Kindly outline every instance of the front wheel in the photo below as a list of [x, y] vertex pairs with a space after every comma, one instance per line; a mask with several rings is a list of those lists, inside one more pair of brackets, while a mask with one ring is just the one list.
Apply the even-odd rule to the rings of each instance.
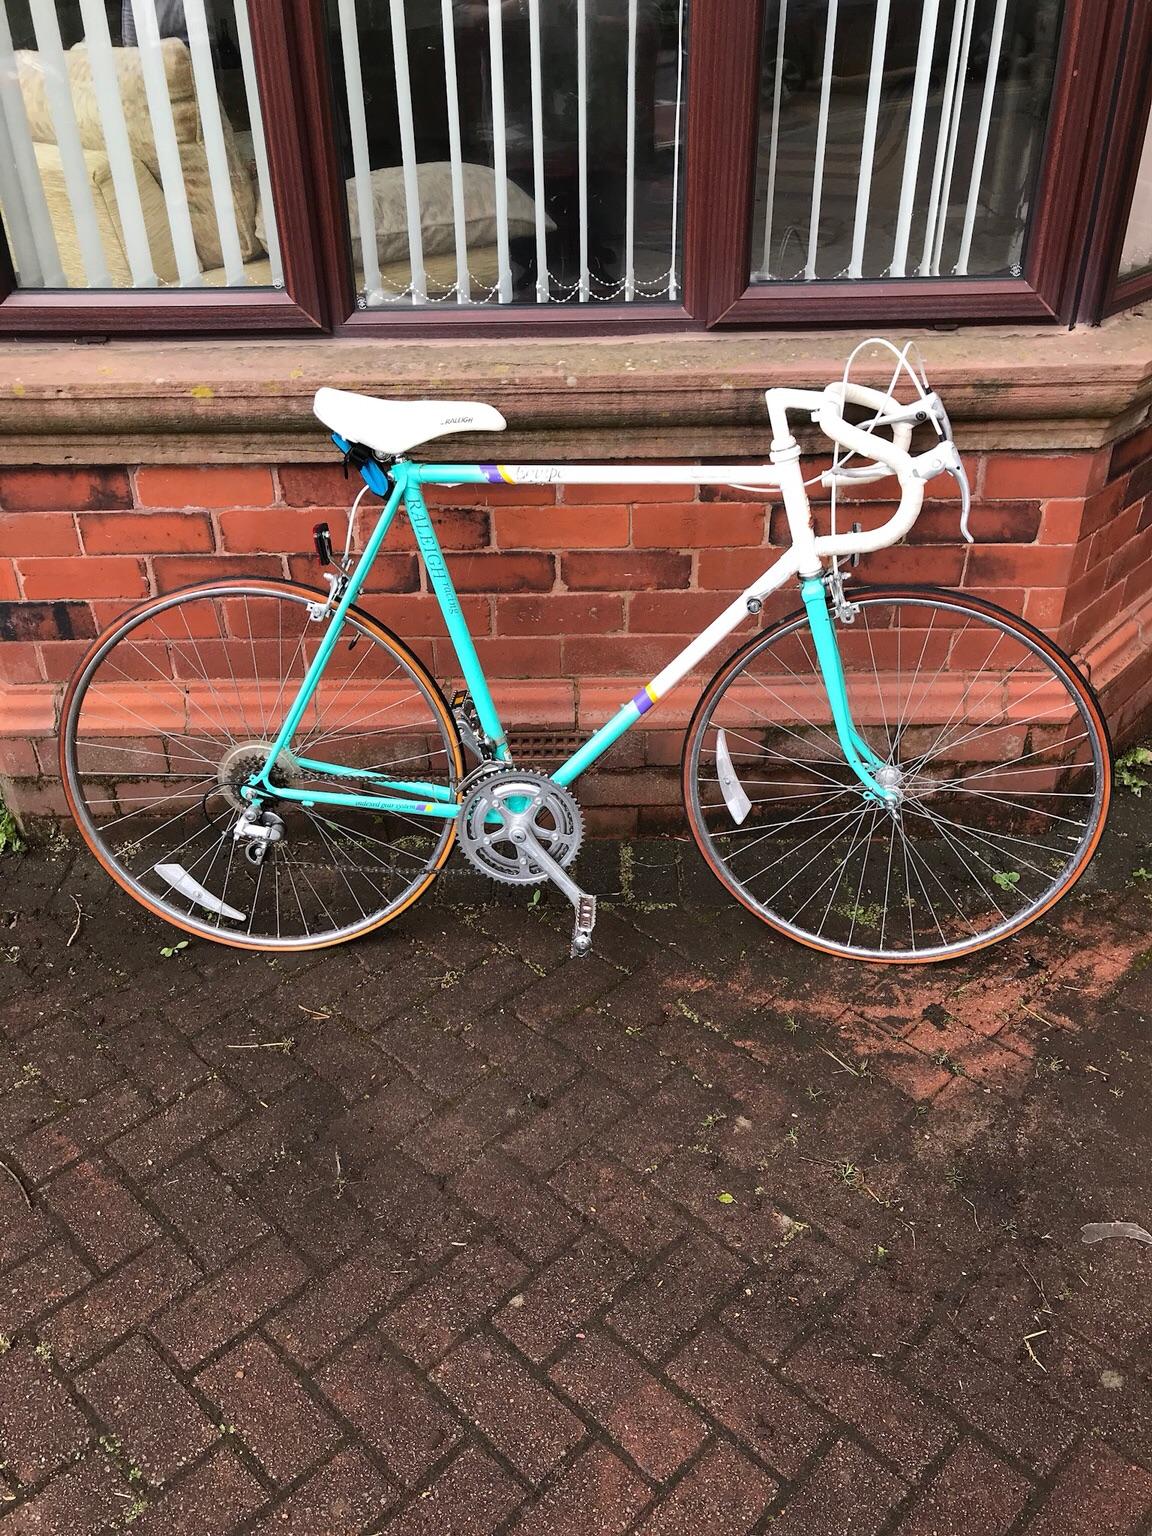
[[1067, 893], [1083, 873], [1101, 837], [1111, 795], [1111, 761], [1106, 724], [1091, 689], [1066, 655], [1037, 630], [992, 604], [946, 592], [891, 588], [856, 592], [856, 621], [836, 625], [848, 695], [857, 730], [882, 764], [874, 776], [898, 795], [887, 805], [869, 793], [843, 758], [805, 614], [797, 614], [744, 646], [709, 683], [690, 724], [683, 761], [684, 796], [694, 838], [713, 872], [742, 903], [774, 929], [826, 953], [884, 962], [921, 963], [956, 958], [1017, 933]]
[[[64, 699], [60, 740], [61, 772], [70, 806], [84, 839], [107, 872], [143, 906], [189, 933], [250, 950], [311, 950], [354, 938], [396, 917], [424, 892], [449, 854], [456, 821], [280, 798], [269, 805], [281, 835], [255, 863], [232, 835], [246, 802], [241, 791], [264, 763], [329, 625], [310, 616], [320, 594], [292, 584], [256, 580], [204, 585], [147, 601], [115, 623], [88, 651]], [[463, 768], [459, 739], [447, 704], [419, 660], [370, 616], [353, 608], [293, 738], [271, 767], [271, 783], [298, 791], [364, 792], [355, 774], [370, 771], [395, 782], [442, 787], [452, 799]]]

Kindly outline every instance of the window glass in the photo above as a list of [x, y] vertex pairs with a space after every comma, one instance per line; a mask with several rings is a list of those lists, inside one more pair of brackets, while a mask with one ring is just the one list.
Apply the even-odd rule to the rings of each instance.
[[663, 301], [678, 299], [686, 0], [328, 0], [328, 17], [356, 287], [361, 307], [434, 303], [535, 304]]
[[0, 0], [0, 212], [21, 288], [172, 288], [282, 286], [282, 280], [245, 0]]
[[1021, 275], [1031, 205], [1050, 102], [1061, 11], [1061, 0], [768, 0], [762, 73], [751, 279], [755, 282], [895, 277]]
[[1135, 192], [1121, 259], [1119, 275], [1121, 279], [1138, 276], [1152, 270], [1152, 118], [1150, 120], [1145, 139]]

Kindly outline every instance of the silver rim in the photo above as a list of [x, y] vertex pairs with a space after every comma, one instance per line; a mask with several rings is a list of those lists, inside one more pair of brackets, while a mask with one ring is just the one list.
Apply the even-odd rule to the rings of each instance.
[[[187, 590], [159, 600], [123, 621], [103, 638], [79, 676], [64, 726], [65, 770], [80, 821], [105, 865], [138, 898], [203, 936], [261, 949], [322, 947], [375, 927], [433, 879], [453, 829], [452, 821], [278, 802], [285, 835], [258, 867], [249, 863], [231, 835], [242, 805], [236, 790], [268, 748], [326, 629], [307, 617], [311, 595], [291, 589], [241, 583]], [[282, 783], [304, 788], [332, 782], [298, 765], [297, 755], [343, 766], [378, 769], [395, 779], [456, 785], [455, 744], [425, 679], [380, 636], [350, 615], [322, 682], [277, 770]]]
[[[956, 957], [1022, 928], [1079, 878], [1101, 817], [1109, 770], [1106, 745], [1067, 662], [1056, 663], [1023, 627], [942, 595], [860, 593], [856, 624], [838, 627], [849, 695], [860, 733], [886, 765], [881, 777], [901, 789], [898, 815], [872, 800], [843, 761], [806, 623], [800, 616], [768, 634], [729, 670], [694, 725], [688, 749], [688, 809], [695, 830], [722, 881], [769, 923], [796, 938], [854, 958], [919, 961]], [[742, 792], [723, 789], [729, 761]]]

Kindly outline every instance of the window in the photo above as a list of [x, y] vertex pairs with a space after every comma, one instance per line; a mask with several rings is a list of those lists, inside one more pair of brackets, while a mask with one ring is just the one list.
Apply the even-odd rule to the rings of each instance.
[[342, 179], [346, 189], [355, 290], [360, 307], [437, 303], [490, 304], [627, 303], [678, 299], [685, 24], [685, 0], [407, 0], [328, 0], [328, 45], [335, 80]]
[[1150, 119], [1137, 172], [1136, 184], [1120, 259], [1119, 277], [1122, 282], [1152, 274], [1152, 121]]
[[0, 136], [0, 203], [12, 240], [16, 280], [20, 288], [120, 288], [281, 287], [283, 281], [246, 0], [184, 0], [183, 4], [130, 0], [109, 8], [100, 0], [80, 0], [54, 5], [13, 0], [0, 11], [0, 73], [4, 78]]
[[[25, 0], [0, 0], [0, 326], [9, 331], [334, 330], [341, 333], [488, 335], [573, 327], [581, 331], [1098, 317], [1108, 306], [1132, 190], [1117, 170], [1136, 157], [1147, 117], [1111, 104], [1145, 95], [1140, 0], [541, 0]], [[1147, 194], [1132, 205], [1129, 263], [1150, 265]]]

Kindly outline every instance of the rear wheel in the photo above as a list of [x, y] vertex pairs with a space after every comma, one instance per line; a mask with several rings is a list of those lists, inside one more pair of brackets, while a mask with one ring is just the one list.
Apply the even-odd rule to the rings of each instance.
[[[455, 820], [277, 800], [267, 807], [282, 833], [259, 864], [250, 862], [232, 832], [246, 804], [239, 791], [264, 762], [328, 626], [308, 615], [319, 594], [293, 584], [254, 581], [210, 584], [151, 600], [123, 617], [96, 641], [81, 665], [64, 701], [60, 745], [62, 777], [76, 822], [95, 856], [118, 883], [149, 910], [191, 933], [243, 948], [308, 950], [356, 938], [399, 915], [426, 890], [452, 848]], [[455, 789], [464, 766], [450, 709], [418, 658], [370, 616], [353, 609], [293, 739], [272, 768], [273, 785], [354, 792], [363, 785], [307, 766], [306, 760], [385, 774], [390, 780]]]
[[713, 679], [696, 709], [684, 748], [683, 791], [695, 840], [713, 872], [741, 902], [773, 928], [827, 953], [888, 962], [920, 963], [954, 958], [1020, 931], [1067, 893], [1083, 873], [1101, 836], [1111, 794], [1111, 762], [1106, 726], [1093, 693], [1070, 659], [1040, 633], [1005, 611], [971, 598], [924, 589], [872, 589], [852, 595], [859, 611], [854, 623], [837, 625], [848, 693], [857, 729], [883, 765], [875, 777], [899, 793], [893, 808], [872, 797], [843, 759], [805, 616], [801, 613], [748, 643]]

